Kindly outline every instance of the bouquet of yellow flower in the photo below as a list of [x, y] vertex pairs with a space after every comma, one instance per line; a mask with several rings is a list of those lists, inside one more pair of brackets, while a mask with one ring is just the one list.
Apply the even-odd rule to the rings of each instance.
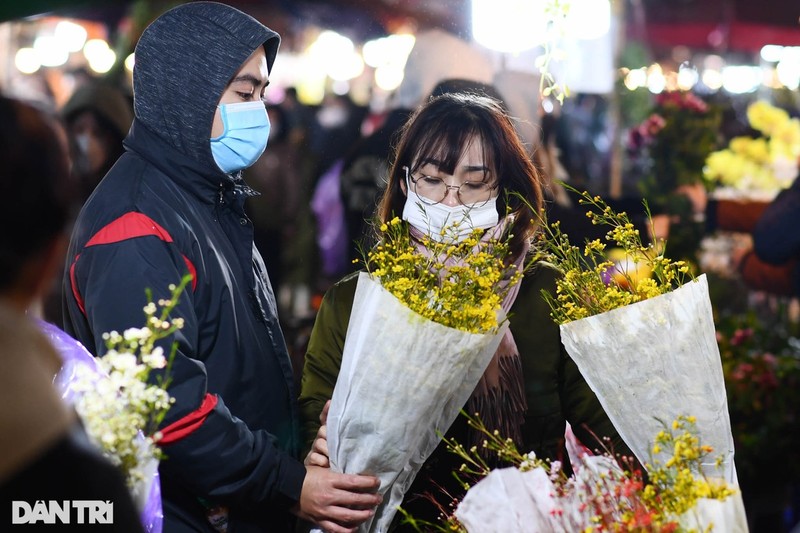
[[713, 152], [708, 156], [704, 170], [705, 178], [721, 186], [715, 193], [717, 196], [744, 197], [769, 201], [781, 190], [789, 186], [798, 173], [798, 158], [800, 158], [800, 120], [790, 117], [787, 112], [764, 101], [756, 101], [747, 108], [747, 115], [750, 126], [761, 133], [762, 137], [754, 138], [746, 136], [735, 137], [730, 142], [728, 148]]
[[[412, 310], [424, 317], [442, 325], [471, 333], [486, 333], [496, 329], [499, 325], [497, 312], [506, 294], [521, 278], [522, 272], [506, 264], [505, 259], [509, 254], [509, 242], [495, 238], [481, 240], [482, 229], [475, 230], [470, 237], [461, 242], [435, 241], [426, 236], [421, 237], [420, 244], [430, 250], [430, 254], [422, 255], [410, 238], [408, 228], [396, 216], [391, 222], [380, 225], [383, 241], [367, 254], [366, 269], [380, 281], [382, 286]], [[509, 283], [500, 283], [507, 278]]]
[[501, 304], [506, 294], [521, 277], [521, 267], [508, 261], [508, 243], [502, 229], [472, 232], [464, 241], [445, 238], [441, 242], [410, 236], [408, 225], [397, 218], [381, 226], [381, 242], [367, 253], [364, 261], [367, 272], [360, 273], [345, 341], [341, 365], [328, 416], [328, 447], [332, 469], [349, 473], [369, 472], [381, 479], [380, 493], [385, 497], [372, 519], [362, 526], [362, 531], [385, 531], [423, 462], [429, 457], [477, 385], [508, 327]]
[[600, 455], [589, 454], [568, 431], [567, 446], [573, 470], [572, 476], [567, 476], [559, 462], [547, 463], [531, 453], [520, 453], [511, 441], [488, 431], [479, 420], [470, 417], [469, 424], [486, 435], [484, 445], [514, 466], [492, 470], [475, 450], [466, 450], [457, 443], [448, 441], [448, 446], [464, 460], [459, 479], [466, 475], [482, 479], [470, 487], [465, 481], [466, 494], [444, 525], [434, 528], [443, 531], [479, 532], [486, 531], [522, 532], [533, 531], [543, 533], [573, 531], [586, 533], [605, 531], [668, 532], [708, 532], [743, 533], [748, 531], [740, 491], [723, 480], [709, 477], [703, 471], [703, 464], [708, 462], [714, 448], [702, 443], [697, 434], [696, 417], [679, 415], [669, 427], [662, 427], [651, 443], [652, 462], [646, 464], [649, 476], [645, 478], [640, 471], [628, 468], [613, 457], [610, 451]]
[[[561, 332], [562, 343], [595, 393], [622, 438], [642, 464], [647, 458], [650, 436], [658, 432], [659, 420], [672, 420], [682, 413], [693, 412], [697, 418], [700, 436], [724, 457], [721, 463], [704, 464], [709, 474], [717, 475], [732, 483], [737, 482], [733, 459], [734, 449], [723, 374], [705, 275], [694, 278], [688, 266], [683, 261], [672, 261], [664, 255], [665, 243], [645, 244], [624, 213], [615, 213], [599, 198], [583, 193], [581, 203], [590, 207], [588, 215], [596, 223], [610, 226], [605, 242], [598, 240], [587, 242], [583, 250], [571, 245], [557, 226], [547, 225], [540, 246], [543, 256], [560, 269], [563, 276], [557, 283], [555, 298], [545, 294]], [[605, 247], [611, 243], [624, 251], [629, 261], [616, 263], [606, 260]], [[619, 265], [640, 266], [645, 265], [651, 276], [633, 276]]]

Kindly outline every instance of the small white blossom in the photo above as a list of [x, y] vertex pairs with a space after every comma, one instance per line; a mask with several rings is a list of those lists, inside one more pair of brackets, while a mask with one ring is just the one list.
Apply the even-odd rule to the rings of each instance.
[[143, 363], [153, 369], [158, 369], [166, 367], [167, 362], [161, 347], [157, 347], [149, 354], [143, 354], [142, 359]]
[[[78, 365], [74, 373], [75, 379], [69, 384], [69, 391], [76, 393], [75, 408], [83, 421], [90, 438], [110, 461], [122, 470], [132, 491], [145, 477], [145, 466], [160, 457], [160, 448], [154, 444], [162, 438], [160, 431], [149, 435], [175, 401], [162, 386], [152, 384], [147, 380], [151, 370], [165, 368], [167, 363], [163, 348], [153, 344], [169, 335], [172, 327], [183, 327], [183, 319], [174, 319], [171, 323], [154, 316], [159, 310], [151, 301], [143, 308], [148, 317], [144, 328], [128, 328], [121, 336], [116, 330], [102, 335], [108, 349], [106, 354], [96, 360], [102, 373], [95, 372], [90, 365]], [[172, 298], [161, 302], [171, 306], [176, 302], [177, 293]]]

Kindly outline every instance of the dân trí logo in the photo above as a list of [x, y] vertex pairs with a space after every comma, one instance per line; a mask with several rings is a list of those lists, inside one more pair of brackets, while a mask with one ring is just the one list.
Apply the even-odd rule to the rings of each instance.
[[25, 501], [12, 501], [12, 524], [113, 524], [113, 502], [98, 500], [38, 500], [31, 504]]

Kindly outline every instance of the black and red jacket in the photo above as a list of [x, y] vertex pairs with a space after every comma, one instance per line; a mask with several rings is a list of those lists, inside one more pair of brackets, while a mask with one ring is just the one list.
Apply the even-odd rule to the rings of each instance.
[[[145, 289], [150, 288], [156, 301], [169, 295], [169, 284], [177, 284], [187, 272], [194, 277], [173, 313], [186, 324], [175, 336], [180, 345], [171, 369], [169, 392], [176, 400], [162, 426], [165, 458], [160, 467], [165, 513], [165, 531], [210, 529], [201, 500], [231, 506], [230, 529], [282, 531], [289, 522], [286, 510], [298, 500], [306, 471], [298, 459], [297, 418], [292, 368], [277, 317], [275, 299], [261, 257], [253, 244], [253, 226], [244, 211], [244, 200], [254, 192], [236, 175], [226, 175], [214, 164], [209, 141], [214, 109], [228, 81], [257, 46], [265, 46], [270, 70], [278, 44], [278, 35], [244, 14], [220, 4], [190, 3], [168, 12], [146, 30], [137, 47], [134, 79], [136, 119], [125, 142], [126, 151], [93, 193], [79, 215], [70, 244], [65, 280], [65, 329], [97, 355], [105, 351], [102, 333], [144, 326]], [[201, 57], [207, 67], [200, 70], [193, 56]]]

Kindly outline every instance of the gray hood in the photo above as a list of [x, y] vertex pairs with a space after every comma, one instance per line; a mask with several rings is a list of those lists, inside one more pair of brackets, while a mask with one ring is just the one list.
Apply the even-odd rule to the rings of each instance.
[[202, 165], [209, 165], [216, 168], [210, 149], [211, 128], [216, 107], [225, 88], [247, 58], [261, 45], [265, 48], [268, 68], [271, 72], [280, 41], [279, 35], [248, 15], [230, 6], [213, 2], [191, 2], [172, 9], [162, 15], [145, 29], [135, 48], [135, 64], [133, 76], [134, 94], [134, 110], [137, 121], [175, 150]]

